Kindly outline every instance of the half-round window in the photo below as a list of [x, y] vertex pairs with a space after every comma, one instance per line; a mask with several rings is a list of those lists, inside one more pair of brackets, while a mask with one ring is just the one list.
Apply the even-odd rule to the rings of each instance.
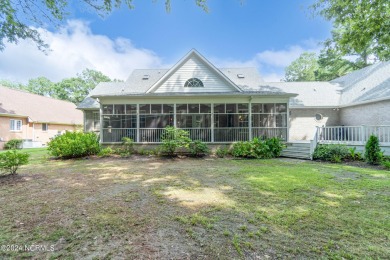
[[197, 78], [191, 78], [189, 79], [185, 82], [184, 87], [193, 87], [195, 88], [200, 87], [204, 87], [203, 82]]

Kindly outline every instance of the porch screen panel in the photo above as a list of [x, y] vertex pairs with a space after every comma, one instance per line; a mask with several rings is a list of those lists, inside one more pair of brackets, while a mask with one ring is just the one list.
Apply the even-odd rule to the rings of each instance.
[[249, 114], [248, 111], [249, 105], [246, 103], [227, 103], [225, 104], [214, 104], [214, 138], [215, 142], [225, 142], [244, 141], [249, 140], [249, 129], [248, 118]]
[[262, 139], [274, 137], [278, 137], [284, 140], [287, 140], [287, 103], [252, 103], [252, 129], [253, 137], [257, 137]]
[[102, 131], [103, 142], [113, 142], [120, 143], [124, 137], [130, 138], [136, 140], [137, 135], [136, 126], [137, 119], [136, 110], [136, 104], [125, 105], [127, 104], [110, 104], [108, 105], [103, 105], [103, 113], [102, 118], [103, 120]]
[[211, 142], [211, 104], [188, 103], [190, 104], [177, 104], [176, 107], [177, 114], [176, 116], [177, 124], [176, 122], [177, 127], [188, 131], [192, 140], [200, 140], [206, 142]]
[[139, 104], [140, 135], [140, 142], [147, 142], [152, 143], [161, 141], [161, 136], [165, 127], [169, 126], [173, 126], [174, 120], [174, 104]]

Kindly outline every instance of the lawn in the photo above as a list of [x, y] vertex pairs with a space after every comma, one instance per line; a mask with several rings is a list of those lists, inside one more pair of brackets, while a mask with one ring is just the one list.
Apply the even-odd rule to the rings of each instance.
[[60, 161], [48, 159], [45, 150], [31, 150], [31, 164], [21, 167], [19, 175], [0, 178], [0, 243], [2, 247], [0, 258], [14, 258], [31, 257], [37, 259], [52, 258], [80, 259], [126, 258], [159, 259], [223, 259], [306, 258], [359, 259], [363, 258], [380, 259], [389, 258], [390, 252], [390, 172], [342, 165], [285, 159], [262, 160], [202, 159], [164, 159], [151, 157], [113, 158], [96, 158]]

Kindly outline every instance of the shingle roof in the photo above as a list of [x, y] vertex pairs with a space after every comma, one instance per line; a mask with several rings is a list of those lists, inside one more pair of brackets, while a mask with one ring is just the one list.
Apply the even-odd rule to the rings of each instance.
[[299, 95], [290, 99], [290, 107], [337, 107], [339, 103], [340, 95], [339, 86], [328, 82], [275, 82], [269, 83], [263, 82], [265, 83], [260, 83], [256, 89], [264, 91], [279, 91], [284, 92], [295, 93]]
[[19, 90], [12, 89], [0, 86], [0, 114], [7, 114], [30, 117], [35, 122], [70, 124], [83, 124], [83, 115], [81, 111], [77, 110], [75, 105], [70, 102], [55, 99], [34, 94]]
[[379, 99], [390, 98], [390, 61], [386, 62], [380, 62], [338, 78], [331, 81], [331, 83], [338, 84], [342, 88], [342, 92], [340, 101], [340, 105], [347, 105]]

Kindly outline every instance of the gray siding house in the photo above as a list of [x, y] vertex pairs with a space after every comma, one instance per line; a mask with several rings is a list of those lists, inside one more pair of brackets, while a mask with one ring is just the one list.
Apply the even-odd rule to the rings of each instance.
[[174, 126], [187, 130], [193, 139], [198, 139], [210, 143], [228, 143], [247, 140], [257, 137], [278, 137], [290, 143], [307, 143], [311, 140], [318, 142], [330, 142], [339, 141], [362, 143], [368, 134], [373, 133], [380, 135], [382, 144], [390, 143], [390, 62], [381, 62], [328, 82], [265, 82], [255, 68], [217, 68], [196, 50], [192, 50], [170, 69], [146, 69], [134, 70], [125, 82], [100, 83], [78, 107], [84, 114], [85, 131], [95, 131], [100, 133], [102, 143], [119, 143], [123, 137], [129, 137], [138, 143], [158, 143], [163, 129], [167, 126]]

